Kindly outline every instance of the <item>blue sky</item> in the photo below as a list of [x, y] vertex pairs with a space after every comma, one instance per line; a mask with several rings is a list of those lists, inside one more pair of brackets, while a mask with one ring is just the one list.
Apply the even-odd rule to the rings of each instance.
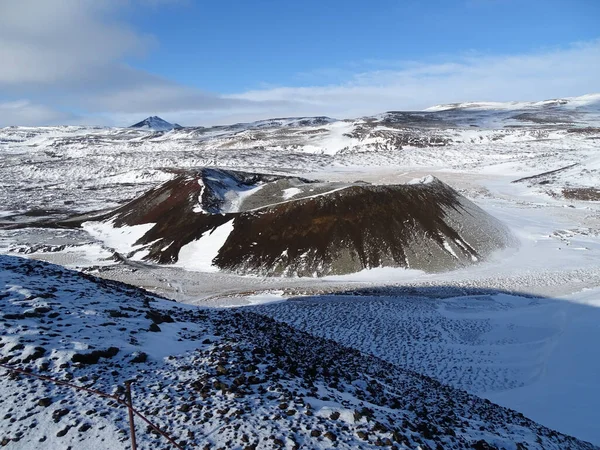
[[423, 1], [379, 0], [371, 2], [362, 0], [326, 1], [305, 0], [296, 2], [278, 1], [230, 1], [188, 2], [146, 9], [141, 15], [138, 9], [129, 15], [137, 29], [152, 32], [158, 39], [158, 47], [147, 60], [135, 61], [136, 66], [202, 89], [232, 93], [267, 85], [311, 85], [327, 74], [325, 82], [343, 81], [344, 73], [393, 66], [404, 61], [439, 61], [460, 53], [479, 52], [486, 54], [515, 54], [600, 38], [600, 0], [433, 0]]
[[337, 117], [348, 117], [394, 109], [419, 109], [439, 103], [481, 100], [535, 100], [600, 92], [600, 0], [438, 0], [318, 1], [287, 2], [283, 1], [103, 0], [0, 0], [0, 59], [11, 63], [0, 66], [0, 126], [16, 124], [32, 125], [66, 123], [124, 125], [153, 114], [188, 125], [232, 122], [279, 116], [324, 114]]

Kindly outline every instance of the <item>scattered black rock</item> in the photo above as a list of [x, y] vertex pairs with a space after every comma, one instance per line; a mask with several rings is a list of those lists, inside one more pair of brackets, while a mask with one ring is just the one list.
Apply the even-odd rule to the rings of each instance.
[[147, 361], [148, 357], [148, 355], [144, 352], [137, 352], [134, 357], [130, 362], [133, 363], [143, 363]]
[[44, 397], [46, 398], [39, 399], [37, 403], [38, 405], [43, 407], [47, 407], [52, 404], [52, 399], [48, 397]]
[[110, 347], [105, 350], [95, 350], [90, 353], [77, 353], [72, 356], [72, 361], [77, 363], [86, 364], [97, 364], [100, 358], [105, 358], [109, 359], [117, 355], [120, 350], [116, 347]]

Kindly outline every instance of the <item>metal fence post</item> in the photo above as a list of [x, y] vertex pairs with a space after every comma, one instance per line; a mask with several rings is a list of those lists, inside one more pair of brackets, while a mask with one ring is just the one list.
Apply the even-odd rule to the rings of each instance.
[[79, 386], [69, 382], [34, 373], [30, 370], [24, 368], [14, 367], [0, 362], [0, 367], [7, 370], [6, 374], [15, 373], [53, 383], [60, 386], [65, 386], [80, 391], [85, 392], [115, 401], [119, 405], [127, 406], [129, 413], [129, 419], [131, 435], [132, 450], [137, 450], [137, 447], [133, 417], [135, 415], [144, 422], [152, 429], [162, 436], [178, 450], [184, 450], [182, 446], [175, 441], [171, 436], [154, 424], [145, 416], [134, 408], [132, 404], [131, 387], [132, 380], [126, 382], [126, 398], [124, 399], [118, 395], [111, 395], [89, 387]]
[[125, 381], [126, 393], [126, 400], [128, 408], [129, 421], [131, 441], [131, 450], [137, 450], [137, 447], [135, 431], [134, 417], [132, 401], [131, 386], [132, 380]]

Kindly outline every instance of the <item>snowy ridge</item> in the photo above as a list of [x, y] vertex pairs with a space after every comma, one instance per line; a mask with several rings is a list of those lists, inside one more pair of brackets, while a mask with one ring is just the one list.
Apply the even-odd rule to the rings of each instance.
[[[592, 445], [547, 429], [512, 411], [362, 353], [310, 335], [246, 310], [203, 310], [166, 301], [132, 287], [76, 273], [45, 263], [0, 255], [1, 304], [0, 347], [1, 362], [111, 393], [120, 393], [125, 380], [134, 379], [134, 405], [186, 447], [269, 448], [376, 448], [395, 445], [405, 448], [441, 447], [450, 449], [502, 447], [509, 449], [594, 449]], [[84, 448], [113, 449], [129, 448], [125, 410], [110, 407], [103, 399], [78, 394], [59, 386], [20, 376], [10, 376], [0, 389], [0, 398], [7, 407], [0, 429], [5, 443], [20, 448], [34, 448], [42, 443], [49, 448], [72, 445]], [[138, 444], [142, 450], [164, 445], [163, 440], [138, 426]]]
[[577, 97], [569, 97], [539, 101], [527, 102], [520, 102], [516, 101], [510, 102], [466, 102], [437, 105], [427, 108], [424, 111], [434, 112], [445, 111], [453, 109], [471, 109], [494, 110], [510, 110], [529, 109], [554, 107], [574, 108], [592, 106], [600, 106], [600, 93], [590, 94]]
[[257, 128], [280, 127], [298, 127], [315, 126], [326, 125], [337, 121], [338, 120], [323, 116], [316, 117], [303, 117], [281, 118], [276, 118], [234, 125], [241, 128]]

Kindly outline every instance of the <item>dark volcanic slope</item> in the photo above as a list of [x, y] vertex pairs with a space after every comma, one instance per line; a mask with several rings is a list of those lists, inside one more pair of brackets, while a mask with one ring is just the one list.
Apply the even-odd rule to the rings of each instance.
[[116, 227], [152, 223], [156, 224], [138, 242], [147, 253], [145, 259], [162, 263], [176, 263], [181, 247], [199, 238], [208, 239], [217, 228], [227, 223], [232, 229], [213, 261], [218, 268], [241, 273], [312, 276], [352, 273], [367, 268], [393, 266], [435, 271], [454, 269], [477, 261], [495, 250], [511, 244], [510, 234], [503, 225], [450, 187], [432, 177], [420, 183], [394, 186], [353, 185], [313, 182], [297, 178], [209, 169], [202, 169], [196, 173], [181, 175], [100, 219], [111, 219]]
[[[133, 379], [134, 405], [186, 449], [375, 449], [494, 449], [592, 450], [598, 447], [539, 425], [520, 414], [372, 356], [298, 330], [247, 309], [206, 310], [163, 300], [134, 287], [92, 277], [46, 263], [0, 255], [0, 360], [5, 364], [103, 392], [122, 394], [124, 381]], [[4, 410], [0, 422], [0, 440], [8, 449], [78, 449], [119, 450], [129, 448], [126, 410], [112, 401], [26, 376], [7, 375], [6, 369], [1, 369], [0, 402]], [[170, 448], [164, 439], [148, 431], [145, 425], [136, 419], [139, 450]]]
[[[234, 229], [214, 262], [220, 267], [241, 272], [294, 273], [305, 275], [343, 274], [380, 266], [399, 266], [433, 271], [462, 266], [473, 261], [488, 253], [487, 243], [496, 248], [502, 245], [505, 234], [500, 225], [449, 187], [436, 180], [428, 184], [389, 186], [354, 186], [322, 196], [285, 203], [263, 210], [240, 215], [234, 222]], [[461, 230], [469, 236], [465, 239], [461, 235]], [[486, 244], [486, 235], [491, 238]]]

